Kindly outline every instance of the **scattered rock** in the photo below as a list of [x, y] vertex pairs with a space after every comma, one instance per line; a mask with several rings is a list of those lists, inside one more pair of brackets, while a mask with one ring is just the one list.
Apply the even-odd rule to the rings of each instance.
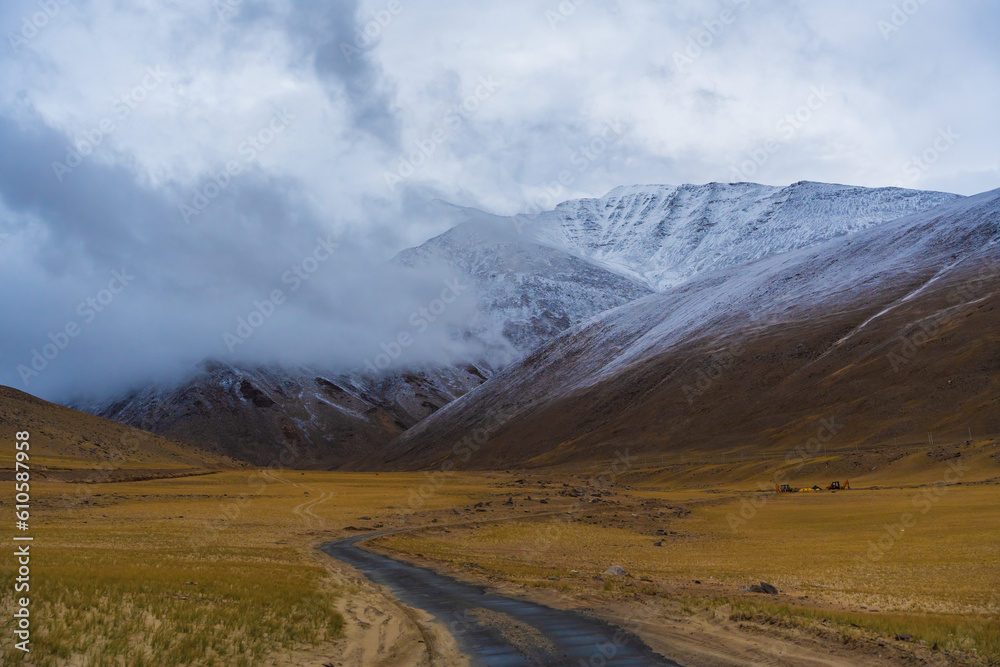
[[626, 576], [627, 574], [626, 570], [622, 567], [618, 565], [615, 565], [608, 568], [603, 574], [607, 575], [620, 576]]
[[654, 546], [659, 547], [660, 547], [664, 546], [664, 542], [665, 541], [661, 540], [654, 543]]
[[913, 636], [910, 634], [900, 634], [895, 636], [895, 640], [900, 641], [909, 642], [913, 640]]
[[548, 500], [543, 498], [544, 499], [540, 499], [539, 502], [541, 504], [548, 504]]

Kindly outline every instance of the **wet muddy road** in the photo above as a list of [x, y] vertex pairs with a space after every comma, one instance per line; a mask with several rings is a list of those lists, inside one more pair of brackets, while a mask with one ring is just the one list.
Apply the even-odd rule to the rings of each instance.
[[575, 612], [558, 610], [541, 605], [485, 592], [484, 588], [476, 586], [360, 548], [358, 543], [374, 535], [366, 534], [328, 543], [320, 547], [327, 554], [356, 568], [377, 584], [389, 587], [404, 604], [424, 610], [445, 624], [474, 664], [493, 667], [512, 667], [546, 665], [579, 667], [660, 665], [679, 666], [676, 662], [658, 655], [633, 635], [600, 621]]

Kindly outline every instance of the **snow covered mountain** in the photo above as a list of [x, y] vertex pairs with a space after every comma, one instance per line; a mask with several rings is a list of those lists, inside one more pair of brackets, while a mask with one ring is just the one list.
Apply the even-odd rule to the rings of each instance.
[[601, 314], [690, 280], [695, 285], [701, 275], [850, 234], [957, 198], [953, 195], [888, 188], [872, 189], [805, 182], [782, 188], [745, 184], [688, 186], [637, 186], [618, 188], [602, 198], [567, 202], [541, 215], [504, 218], [453, 206], [449, 216], [465, 220], [449, 231], [399, 255], [393, 261], [414, 268], [444, 264], [473, 285], [478, 309], [460, 335], [483, 354], [433, 366], [414, 359], [408, 368], [365, 377], [330, 368], [241, 367], [209, 361], [179, 384], [145, 387], [110, 402], [78, 408], [263, 465], [287, 447], [300, 451], [298, 465], [333, 467], [380, 450], [389, 441], [565, 331]]
[[469, 335], [480, 339], [486, 349], [508, 352], [494, 368], [519, 358], [566, 329], [598, 313], [682, 283], [706, 271], [743, 264], [858, 231], [960, 198], [953, 194], [891, 188], [871, 188], [802, 182], [784, 188], [748, 183], [669, 186], [661, 185], [618, 187], [602, 198], [568, 201], [541, 215], [504, 218], [472, 209], [462, 209], [465, 220], [447, 232], [397, 256], [396, 262], [415, 267], [444, 263], [474, 283], [478, 297], [478, 319], [469, 322]]
[[599, 313], [650, 294], [651, 289], [630, 277], [620, 275], [564, 250], [537, 243], [528, 235], [520, 234], [511, 220], [469, 211], [467, 221], [417, 247], [403, 251], [395, 260], [401, 264], [415, 268], [445, 264], [471, 282], [477, 294], [477, 316], [468, 323], [468, 334], [484, 341], [483, 347], [497, 352], [491, 360], [494, 366], [502, 366], [522, 356], [566, 329]]
[[[438, 466], [448, 459], [460, 467], [487, 468], [611, 461], [616, 449], [655, 453], [716, 448], [787, 452], [813, 438], [824, 423], [830, 447], [873, 446], [895, 438], [925, 443], [928, 432], [964, 440], [967, 431], [994, 436], [1000, 431], [1000, 417], [994, 407], [1000, 379], [1000, 190], [967, 198], [827, 242], [702, 275], [676, 287], [607, 312], [569, 330], [400, 436], [380, 458], [391, 466], [411, 468]], [[452, 446], [468, 433], [489, 431], [490, 440], [458, 456]]]
[[520, 220], [526, 233], [543, 243], [587, 259], [621, 275], [633, 277], [657, 291], [676, 286], [706, 271], [748, 263], [769, 255], [791, 251], [922, 211], [958, 198], [952, 194], [892, 188], [867, 188], [800, 181], [785, 188], [748, 183], [669, 186], [661, 185], [618, 187], [600, 199], [586, 199], [564, 202], [553, 211]]

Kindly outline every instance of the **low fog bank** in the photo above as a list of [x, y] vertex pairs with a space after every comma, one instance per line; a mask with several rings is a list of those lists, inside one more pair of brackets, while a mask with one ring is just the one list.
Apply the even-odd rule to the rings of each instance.
[[0, 334], [0, 383], [55, 401], [108, 397], [145, 384], [178, 381], [208, 358], [236, 364], [307, 364], [350, 373], [479, 357], [484, 351], [465, 334], [475, 312], [475, 290], [454, 271], [437, 263], [408, 268], [390, 260], [402, 241], [394, 231], [436, 216], [440, 227], [459, 222], [460, 209], [406, 200], [395, 210], [376, 210], [367, 225], [350, 225], [317, 212], [294, 180], [278, 178], [251, 166], [197, 202], [180, 184], [145, 184], [129, 170], [94, 160], [80, 164], [62, 183], [53, 174], [50, 158], [66, 145], [66, 138], [37, 120], [26, 125], [0, 116], [0, 144], [11, 147], [0, 155], [0, 307], [9, 318]]

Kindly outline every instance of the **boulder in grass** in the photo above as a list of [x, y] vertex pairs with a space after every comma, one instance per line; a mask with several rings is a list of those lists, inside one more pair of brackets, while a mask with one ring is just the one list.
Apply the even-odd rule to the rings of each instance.
[[778, 595], [778, 589], [772, 585], [765, 582], [760, 582], [760, 588], [763, 589], [763, 592], [772, 595]]
[[621, 566], [615, 565], [608, 568], [603, 574], [607, 575], [618, 576], [626, 576], [627, 574], [626, 570]]

